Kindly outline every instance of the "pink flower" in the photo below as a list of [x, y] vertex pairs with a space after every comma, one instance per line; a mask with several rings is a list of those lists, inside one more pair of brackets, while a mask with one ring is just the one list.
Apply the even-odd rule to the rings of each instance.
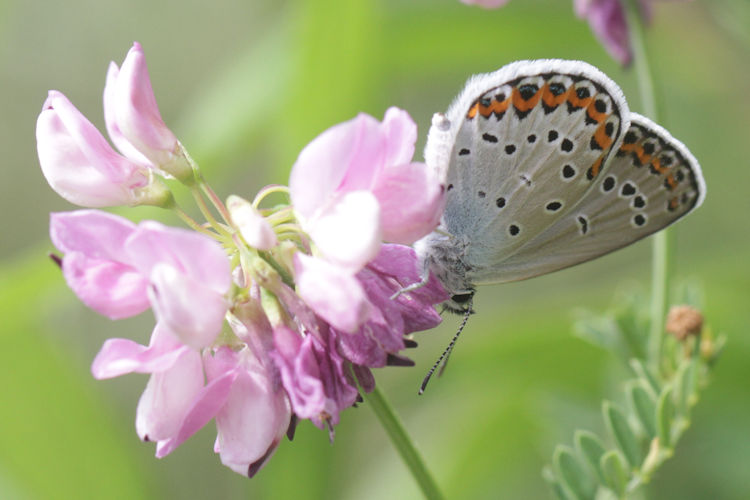
[[624, 66], [629, 65], [632, 59], [632, 53], [625, 12], [620, 0], [574, 0], [574, 6], [576, 13], [579, 17], [587, 19], [592, 30], [601, 43], [614, 59]]
[[80, 210], [72, 212], [50, 214], [50, 236], [54, 245], [65, 254], [62, 263], [63, 274], [69, 286], [85, 305], [112, 319], [119, 319], [136, 315], [144, 311], [150, 307], [147, 293], [149, 282], [134, 266], [131, 258], [125, 248], [125, 242], [136, 231], [136, 225], [124, 218], [103, 212], [92, 210]]
[[150, 345], [146, 347], [126, 339], [108, 339], [93, 362], [92, 373], [98, 379], [114, 377], [133, 372], [152, 374], [145, 390], [139, 401], [136, 417], [136, 429], [142, 440], [161, 442], [168, 440], [177, 434], [195, 399], [204, 387], [204, 381], [201, 354], [182, 344], [167, 328], [158, 322], [152, 334]]
[[72, 203], [89, 207], [148, 204], [164, 205], [172, 198], [160, 184], [153, 183], [147, 168], [116, 153], [101, 134], [70, 102], [62, 93], [51, 90], [37, 121], [36, 134], [38, 155], [43, 174], [52, 188], [64, 198]]
[[148, 347], [123, 339], [111, 339], [106, 342], [93, 363], [92, 372], [96, 378], [109, 378], [131, 372], [152, 373], [147, 386], [139, 401], [136, 417], [136, 430], [143, 441], [157, 441], [156, 456], [161, 458], [169, 454], [212, 419], [216, 419], [218, 433], [217, 448], [223, 463], [238, 472], [252, 477], [272, 454], [290, 425], [291, 413], [289, 401], [271, 367], [264, 366], [248, 347], [236, 353], [225, 346], [204, 356], [183, 345], [166, 329], [157, 324]]
[[359, 399], [356, 385], [343, 360], [336, 350], [331, 336], [323, 324], [323, 330], [316, 335], [311, 333], [303, 335], [283, 326], [275, 327], [273, 336], [276, 349], [270, 353], [279, 367], [284, 387], [289, 395], [294, 413], [301, 418], [308, 418], [321, 429], [327, 425], [331, 432], [334, 425], [338, 424], [340, 411], [353, 405]]
[[426, 285], [392, 299], [393, 294], [421, 280], [418, 271], [418, 259], [414, 250], [408, 246], [392, 245], [383, 245], [377, 257], [355, 276], [365, 291], [368, 303], [374, 311], [355, 333], [337, 336], [338, 346], [342, 355], [354, 364], [370, 367], [380, 367], [390, 364], [400, 365], [412, 363], [397, 353], [405, 348], [404, 336], [410, 333], [433, 328], [441, 322], [441, 318], [434, 308], [435, 304], [442, 303], [450, 297], [437, 279], [431, 276]]
[[291, 407], [285, 392], [268, 367], [265, 367], [248, 347], [236, 353], [225, 347], [219, 349], [213, 357], [206, 356], [205, 361], [209, 382], [230, 373], [234, 378], [232, 385], [225, 402], [216, 415], [217, 434], [216, 449], [220, 454], [222, 463], [237, 472], [251, 477], [261, 468], [274, 452], [290, 425], [291, 419]]
[[57, 248], [65, 253], [62, 263], [63, 272], [69, 285], [83, 302], [97, 311], [114, 319], [136, 315], [151, 306], [159, 320], [184, 343], [199, 349], [211, 344], [220, 331], [228, 305], [224, 297], [231, 284], [230, 266], [227, 257], [221, 247], [213, 240], [195, 232], [167, 227], [152, 221], [146, 221], [136, 226], [123, 218], [95, 210], [83, 210], [74, 212], [53, 214], [51, 218], [51, 237]]
[[422, 164], [412, 162], [416, 137], [416, 126], [406, 112], [395, 108], [389, 108], [382, 123], [363, 113], [351, 120], [328, 129], [306, 146], [300, 154], [290, 176], [290, 190], [292, 203], [305, 229], [326, 259], [355, 272], [378, 254], [381, 240], [409, 244], [432, 231], [439, 221], [444, 201], [443, 187], [436, 175]]
[[192, 170], [175, 135], [167, 128], [161, 117], [152, 88], [143, 51], [139, 43], [135, 42], [126, 57], [120, 69], [113, 61], [109, 68], [104, 93], [104, 108], [106, 125], [113, 141], [124, 154], [136, 160], [141, 160], [145, 157], [157, 168], [172, 175], [181, 180], [192, 179]]
[[[574, 9], [578, 17], [587, 19], [592, 30], [609, 54], [623, 66], [629, 65], [632, 60], [632, 49], [627, 21], [622, 0], [574, 0]], [[646, 23], [650, 22], [652, 15], [652, 3], [656, 0], [638, 0], [639, 14]], [[676, 0], [680, 2], [689, 0]]]

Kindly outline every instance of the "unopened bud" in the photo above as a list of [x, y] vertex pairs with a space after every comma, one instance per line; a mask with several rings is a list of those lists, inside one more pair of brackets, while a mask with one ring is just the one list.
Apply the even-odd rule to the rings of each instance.
[[685, 305], [671, 306], [667, 317], [665, 330], [675, 336], [678, 340], [682, 341], [691, 335], [696, 335], [701, 332], [703, 324], [703, 316], [700, 311], [690, 306]]
[[227, 200], [227, 208], [229, 211], [233, 222], [240, 231], [241, 235], [251, 247], [261, 250], [268, 250], [274, 247], [277, 243], [277, 238], [273, 229], [266, 219], [254, 208], [250, 202], [236, 195], [230, 195]]

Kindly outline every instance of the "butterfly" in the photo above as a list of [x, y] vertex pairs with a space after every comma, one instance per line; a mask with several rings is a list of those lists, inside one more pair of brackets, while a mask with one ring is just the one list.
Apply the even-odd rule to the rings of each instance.
[[[522, 280], [576, 265], [622, 248], [668, 226], [701, 205], [706, 194], [705, 184], [698, 161], [680, 141], [650, 119], [630, 111], [621, 89], [601, 71], [585, 62], [562, 60], [535, 60], [513, 62], [492, 73], [473, 76], [445, 114], [434, 115], [425, 150], [426, 164], [445, 180], [446, 204], [440, 227], [415, 245], [422, 264], [440, 280], [452, 297], [444, 304], [449, 310], [465, 313], [463, 328], [470, 313], [476, 285]], [[425, 379], [422, 390], [437, 365], [450, 354], [455, 338]]]

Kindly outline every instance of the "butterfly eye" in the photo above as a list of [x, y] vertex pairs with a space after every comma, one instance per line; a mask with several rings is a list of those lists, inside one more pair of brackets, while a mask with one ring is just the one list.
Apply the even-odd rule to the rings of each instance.
[[474, 293], [472, 292], [470, 293], [460, 294], [456, 294], [451, 297], [451, 300], [457, 304], [466, 304], [473, 297]]

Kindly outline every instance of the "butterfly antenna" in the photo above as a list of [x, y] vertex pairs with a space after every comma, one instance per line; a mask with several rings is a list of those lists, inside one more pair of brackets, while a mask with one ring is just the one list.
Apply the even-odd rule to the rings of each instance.
[[441, 376], [446, 366], [451, 353], [459, 337], [467, 323], [468, 319], [472, 312], [472, 299], [469, 299], [463, 320], [454, 336], [449, 344], [441, 355], [431, 368], [423, 380], [419, 390], [418, 394], [423, 394], [432, 376], [438, 367], [442, 364], [442, 366], [437, 376]]

